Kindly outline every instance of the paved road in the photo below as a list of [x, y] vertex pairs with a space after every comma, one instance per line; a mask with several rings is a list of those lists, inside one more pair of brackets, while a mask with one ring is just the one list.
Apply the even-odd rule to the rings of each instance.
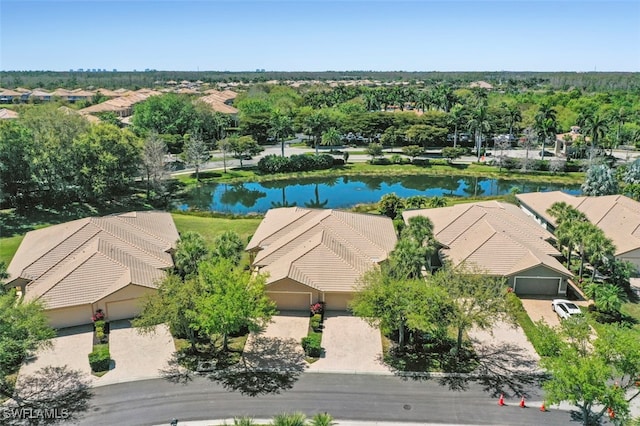
[[567, 425], [570, 421], [569, 411], [552, 409], [544, 413], [539, 411], [540, 390], [529, 391], [529, 408], [520, 408], [516, 397], [506, 400], [507, 406], [499, 407], [495, 398], [473, 383], [464, 391], [453, 391], [435, 379], [424, 381], [404, 381], [394, 376], [314, 374], [301, 374], [291, 390], [286, 390], [279, 394], [252, 397], [225, 390], [221, 385], [204, 378], [198, 378], [186, 385], [170, 383], [161, 379], [125, 383], [96, 388], [92, 408], [80, 424], [87, 425], [135, 425], [166, 424], [174, 417], [184, 421], [229, 418], [240, 415], [248, 415], [257, 418], [271, 418], [275, 413], [301, 411], [311, 415], [318, 412], [329, 412], [338, 420], [368, 420], [436, 423], [470, 425]]

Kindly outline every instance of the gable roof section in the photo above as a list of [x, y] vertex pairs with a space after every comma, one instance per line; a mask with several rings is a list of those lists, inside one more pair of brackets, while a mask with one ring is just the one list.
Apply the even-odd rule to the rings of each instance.
[[382, 216], [351, 213], [334, 210], [308, 209], [294, 207], [269, 210], [248, 245], [247, 250], [257, 253], [252, 265], [269, 274], [267, 283], [272, 283], [287, 277], [321, 291], [353, 291], [359, 277], [376, 264], [386, 259], [395, 246], [396, 236], [392, 221], [388, 218]]
[[25, 293], [25, 300], [42, 300], [49, 309], [92, 303], [130, 284], [153, 288], [164, 274], [164, 270], [173, 266], [171, 250], [175, 248], [179, 236], [170, 214], [162, 212], [133, 212], [110, 216], [80, 219], [27, 233], [8, 269], [10, 282], [19, 279], [28, 281]]
[[618, 195], [578, 197], [557, 191], [553, 192], [520, 194], [517, 195], [518, 200], [554, 226], [556, 225], [555, 219], [546, 212], [555, 201], [564, 201], [585, 214], [590, 222], [602, 229], [606, 236], [612, 240], [616, 248], [616, 256], [635, 250], [640, 249], [640, 203], [623, 195]]
[[561, 254], [548, 242], [553, 235], [538, 225], [516, 206], [510, 204], [491, 201], [486, 202], [463, 204], [442, 208], [404, 211], [403, 216], [406, 223], [411, 217], [424, 216], [430, 218], [434, 226], [434, 235], [437, 241], [443, 245], [442, 254], [455, 264], [472, 263], [485, 270], [491, 275], [509, 276], [539, 265], [543, 265], [565, 276], [571, 276], [570, 272], [555, 258]]

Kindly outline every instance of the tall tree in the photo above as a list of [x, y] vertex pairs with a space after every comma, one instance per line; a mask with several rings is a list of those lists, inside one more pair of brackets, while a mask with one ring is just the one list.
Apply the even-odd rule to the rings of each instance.
[[74, 155], [74, 160], [73, 164], [77, 171], [75, 183], [80, 190], [82, 199], [97, 200], [111, 197], [126, 190], [138, 175], [142, 148], [140, 140], [131, 132], [126, 129], [122, 129], [110, 124], [99, 124], [94, 126], [87, 132], [77, 137], [72, 144]]
[[332, 127], [327, 130], [322, 134], [321, 143], [324, 146], [336, 146], [340, 145], [341, 139], [340, 134], [336, 128]]
[[558, 126], [556, 112], [549, 104], [542, 104], [540, 107], [535, 117], [534, 124], [534, 128], [538, 135], [538, 139], [542, 141], [542, 150], [540, 156], [544, 159], [544, 155], [546, 142], [555, 142], [556, 134], [558, 130]]
[[168, 325], [174, 336], [185, 338], [189, 341], [192, 353], [196, 351], [196, 344], [200, 336], [199, 330], [195, 319], [196, 299], [202, 295], [202, 289], [196, 277], [191, 276], [184, 280], [179, 276], [174, 274], [169, 274], [159, 283], [157, 291], [143, 300], [141, 315], [132, 321], [133, 326], [146, 333], [154, 333], [157, 325], [164, 323]]
[[167, 147], [164, 141], [158, 137], [157, 133], [151, 131], [145, 139], [142, 151], [142, 165], [146, 178], [146, 198], [150, 199], [150, 191], [152, 188], [158, 193], [162, 192], [164, 187], [164, 181], [166, 178], [165, 161], [165, 157], [167, 153]]
[[482, 143], [484, 139], [484, 135], [490, 130], [490, 123], [487, 111], [487, 107], [483, 104], [480, 104], [471, 111], [470, 119], [468, 123], [469, 128], [474, 132], [475, 136], [477, 155], [477, 161], [480, 161], [482, 147]]
[[281, 156], [284, 157], [285, 155], [284, 150], [284, 146], [285, 138], [290, 135], [293, 131], [293, 123], [290, 117], [281, 113], [281, 112], [277, 110], [272, 113], [270, 120], [270, 127], [269, 131], [270, 135], [274, 138], [276, 143], [281, 142]]
[[608, 129], [608, 122], [605, 117], [596, 112], [580, 115], [578, 122], [581, 127], [584, 134], [590, 136], [591, 140], [591, 152], [589, 158], [591, 163], [593, 157], [594, 150], [598, 147], [600, 142], [605, 136]]
[[26, 199], [36, 187], [34, 182], [32, 166], [35, 147], [33, 145], [33, 137], [30, 131], [22, 124], [14, 120], [1, 120], [0, 125], [0, 201], [18, 208], [26, 208], [30, 203]]
[[252, 157], [262, 152], [265, 149], [257, 143], [251, 136], [235, 136], [230, 138], [230, 148], [233, 153], [235, 158], [239, 159], [241, 167], [243, 167], [243, 160], [248, 157]]
[[201, 166], [205, 164], [210, 157], [209, 149], [207, 145], [200, 135], [190, 135], [185, 145], [185, 159], [187, 164], [195, 168], [196, 175], [196, 179], [199, 183], [199, 174]]
[[390, 334], [397, 330], [399, 348], [403, 348], [406, 342], [406, 330], [428, 332], [446, 326], [448, 305], [445, 291], [439, 288], [426, 286], [422, 279], [415, 280], [399, 279], [394, 277], [381, 268], [374, 268], [363, 275], [360, 281], [359, 288], [353, 299], [351, 306], [354, 315], [362, 318], [373, 326], [379, 326], [383, 333]]
[[254, 276], [248, 271], [244, 271], [237, 268], [228, 260], [222, 258], [213, 263], [207, 262], [201, 265], [198, 278], [204, 290], [204, 294], [196, 300], [197, 312], [197, 322], [201, 331], [207, 335], [218, 334], [223, 337], [223, 350], [228, 352], [228, 336], [246, 327], [251, 331], [257, 331], [267, 324], [271, 317], [276, 312], [275, 305], [268, 297], [265, 292], [265, 277], [259, 274]]
[[491, 327], [495, 322], [505, 311], [505, 285], [503, 279], [489, 276], [473, 266], [462, 265], [455, 267], [447, 265], [432, 276], [429, 281], [432, 285], [440, 287], [450, 298], [452, 309], [450, 316], [450, 324], [457, 330], [456, 355], [459, 361], [465, 331], [474, 326], [484, 329]]
[[454, 129], [454, 147], [457, 147], [459, 130], [462, 126], [467, 116], [467, 111], [465, 107], [459, 104], [455, 104], [451, 109], [448, 116], [450, 125], [453, 125]]

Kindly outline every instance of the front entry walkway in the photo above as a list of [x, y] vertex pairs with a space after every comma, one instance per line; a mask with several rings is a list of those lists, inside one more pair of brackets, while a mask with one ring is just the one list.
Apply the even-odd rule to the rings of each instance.
[[324, 351], [323, 356], [309, 367], [308, 372], [335, 372], [386, 373], [390, 371], [382, 362], [382, 344], [379, 330], [368, 325], [365, 321], [346, 312], [328, 312], [325, 316], [322, 344]]

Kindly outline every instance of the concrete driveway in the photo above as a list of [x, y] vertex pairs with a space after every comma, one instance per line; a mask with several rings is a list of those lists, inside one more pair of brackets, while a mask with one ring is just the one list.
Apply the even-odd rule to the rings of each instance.
[[540, 358], [532, 345], [521, 328], [505, 321], [500, 320], [495, 323], [491, 329], [484, 330], [474, 327], [468, 333], [480, 362], [485, 371], [499, 371], [516, 373], [531, 372], [538, 370], [538, 362]]
[[381, 362], [382, 352], [382, 344], [379, 330], [370, 326], [360, 318], [350, 315], [346, 313], [327, 313], [325, 317], [322, 344], [324, 351], [323, 356], [309, 367], [308, 372], [353, 372], [388, 373], [389, 369]]
[[[521, 298], [522, 305], [533, 322], [543, 320], [550, 326], [554, 327], [560, 325], [560, 320], [557, 314], [552, 309], [551, 304], [553, 299], [558, 298], [563, 298], [562, 296], [552, 297], [544, 297], [531, 297]], [[578, 301], [572, 300], [572, 302], [581, 307], [585, 307], [588, 306], [589, 301]]]
[[114, 362], [114, 368], [103, 376], [95, 379], [95, 384], [99, 386], [121, 382], [147, 379], [160, 377], [160, 370], [166, 368], [175, 350], [174, 342], [166, 324], [156, 326], [155, 333], [145, 334], [139, 334], [137, 329], [130, 326], [129, 321], [112, 321], [109, 338], [109, 346], [111, 357]]
[[93, 339], [93, 330], [91, 325], [60, 329], [57, 337], [51, 339], [52, 345], [48, 348], [44, 348], [38, 351], [33, 359], [31, 359], [24, 363], [19, 372], [20, 375], [30, 375], [42, 368], [49, 366], [58, 367], [67, 366], [71, 369], [80, 371], [86, 375], [91, 381], [93, 378], [88, 361], [88, 354], [92, 351]]
[[161, 377], [159, 370], [165, 368], [175, 349], [173, 339], [165, 325], [156, 326], [156, 334], [141, 335], [125, 321], [116, 321], [111, 323], [109, 339], [109, 346], [111, 357], [114, 361], [111, 370], [101, 377], [92, 376], [88, 360], [88, 354], [93, 350], [93, 330], [91, 325], [76, 327], [60, 330], [57, 337], [51, 340], [53, 346], [38, 351], [35, 358], [24, 363], [20, 370], [20, 375], [29, 375], [46, 366], [67, 366], [71, 369], [81, 371], [94, 386], [99, 386], [121, 382]]

